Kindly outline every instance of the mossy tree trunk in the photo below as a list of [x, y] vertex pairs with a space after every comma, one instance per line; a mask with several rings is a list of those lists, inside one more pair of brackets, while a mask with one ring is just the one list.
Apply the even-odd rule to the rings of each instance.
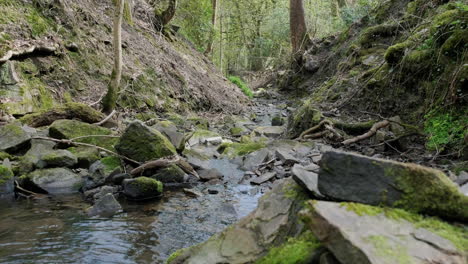
[[125, 0], [117, 0], [116, 2], [114, 19], [113, 32], [114, 63], [114, 67], [112, 72], [111, 79], [109, 84], [107, 93], [103, 99], [103, 112], [109, 113], [113, 111], [116, 105], [118, 91], [120, 86], [122, 71], [122, 47], [121, 30], [125, 4]]
[[290, 22], [291, 40], [293, 55], [295, 58], [299, 54], [304, 50], [308, 40], [307, 27], [306, 27], [304, 6], [303, 5], [303, 0], [290, 0]]

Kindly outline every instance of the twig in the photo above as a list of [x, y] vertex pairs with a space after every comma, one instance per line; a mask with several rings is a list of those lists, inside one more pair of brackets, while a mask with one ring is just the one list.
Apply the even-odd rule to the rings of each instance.
[[388, 126], [391, 123], [387, 120], [384, 120], [373, 125], [371, 129], [366, 133], [359, 136], [355, 137], [351, 139], [346, 140], [342, 142], [343, 145], [347, 145], [358, 142], [365, 139], [370, 137], [374, 135], [380, 129]]
[[140, 165], [141, 163], [139, 162], [134, 160], [107, 149], [102, 147], [90, 144], [79, 142], [75, 142], [71, 140], [69, 140], [63, 139], [63, 140], [46, 137], [33, 137], [33, 139], [38, 139], [47, 140], [59, 143], [70, 145], [75, 145], [82, 146], [93, 147], [111, 154], [116, 156], [120, 158], [131, 162]]
[[16, 188], [22, 192], [26, 193], [33, 196], [38, 196], [39, 194], [25, 189], [21, 187], [17, 181], [16, 180], [14, 181], [15, 187]]
[[112, 118], [112, 117], [116, 112], [116, 110], [113, 110], [110, 114], [101, 121], [93, 124], [99, 126], [100, 126], [105, 123]]
[[304, 136], [313, 132], [314, 132], [319, 129], [324, 125], [326, 124], [330, 125], [332, 124], [330, 120], [324, 120], [320, 122], [320, 123], [313, 127], [308, 129], [300, 134], [299, 138], [297, 139], [301, 139], [305, 137]]
[[90, 104], [88, 105], [91, 107], [92, 107], [100, 103], [104, 97], [106, 93], [103, 93], [97, 101]]
[[176, 157], [164, 158], [147, 162], [140, 166], [130, 171], [131, 176], [139, 175], [145, 171], [146, 170], [156, 168], [163, 168], [168, 166], [171, 164], [177, 163], [180, 159], [178, 156], [174, 156]]

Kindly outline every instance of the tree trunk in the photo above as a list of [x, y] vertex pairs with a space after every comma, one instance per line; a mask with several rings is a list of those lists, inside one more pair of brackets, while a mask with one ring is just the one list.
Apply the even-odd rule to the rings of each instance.
[[294, 57], [303, 50], [304, 50], [307, 43], [308, 37], [306, 25], [305, 20], [305, 13], [303, 4], [303, 0], [290, 0], [290, 21], [291, 41], [293, 53]]
[[168, 8], [161, 14], [162, 27], [168, 24], [173, 18], [175, 16], [177, 5], [177, 0], [170, 0]]
[[115, 10], [114, 20], [113, 27], [113, 38], [114, 60], [114, 67], [112, 72], [111, 79], [109, 84], [107, 93], [103, 99], [103, 111], [106, 113], [110, 113], [115, 108], [117, 99], [117, 95], [119, 90], [121, 80], [122, 70], [122, 48], [121, 31], [124, 9], [125, 4], [125, 0], [117, 0]]
[[205, 55], [207, 55], [211, 53], [212, 51], [214, 39], [214, 29], [216, 24], [217, 16], [217, 0], [212, 0], [212, 24], [213, 28], [211, 34], [210, 33], [210, 38], [208, 42], [208, 46], [205, 52]]

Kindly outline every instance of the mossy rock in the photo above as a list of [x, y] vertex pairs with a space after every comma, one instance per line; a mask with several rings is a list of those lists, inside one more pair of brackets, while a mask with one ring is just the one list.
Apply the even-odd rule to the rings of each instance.
[[112, 136], [112, 131], [109, 129], [94, 125], [74, 120], [58, 120], [53, 122], [49, 129], [49, 135], [54, 138], [59, 139], [72, 139], [82, 137], [86, 137], [75, 140], [76, 142], [80, 142], [98, 146], [105, 148], [109, 150], [113, 150], [116, 143], [117, 143], [118, 139]]
[[244, 143], [223, 143], [218, 149], [218, 151], [227, 156], [231, 158], [237, 157], [240, 156], [244, 156], [256, 151], [262, 149], [266, 147], [266, 143], [262, 142], [248, 142]]
[[119, 154], [137, 161], [142, 162], [153, 160], [177, 154], [176, 149], [167, 138], [158, 131], [145, 125], [140, 121], [133, 121], [127, 128], [121, 137], [118, 143], [115, 147]]
[[83, 185], [83, 180], [81, 175], [75, 173], [69, 169], [65, 168], [51, 168], [49, 169], [44, 169], [36, 170], [28, 174], [21, 176], [19, 179], [20, 184], [22, 187], [32, 191], [40, 193], [59, 194], [66, 194], [77, 193]]
[[12, 154], [21, 150], [28, 148], [30, 144], [30, 140], [31, 136], [18, 124], [8, 124], [0, 127], [0, 151], [3, 151]]
[[44, 162], [46, 167], [74, 167], [78, 162], [78, 161], [77, 157], [73, 155], [70, 151], [64, 150], [55, 150], [50, 152], [43, 155], [40, 159]]
[[286, 133], [288, 138], [294, 138], [300, 135], [304, 131], [318, 124], [324, 117], [320, 111], [313, 106], [312, 100], [308, 100], [291, 115], [288, 120], [287, 130]]
[[79, 147], [74, 147], [66, 149], [75, 155], [78, 161], [78, 166], [81, 168], [88, 168], [96, 161], [100, 159], [100, 154], [98, 149], [93, 147], [77, 146]]
[[187, 174], [178, 166], [174, 164], [173, 164], [169, 166], [158, 171], [158, 172], [151, 176], [151, 178], [155, 179], [163, 183], [181, 183], [185, 182], [187, 178]]
[[5, 167], [7, 166], [0, 165], [0, 198], [8, 196], [12, 196], [14, 191], [14, 175], [10, 168]]
[[133, 179], [128, 179], [124, 180], [123, 185], [123, 192], [126, 196], [128, 198], [132, 200], [145, 200], [157, 198], [161, 196], [163, 191], [163, 184], [160, 182], [154, 179], [146, 177], [140, 177]]
[[8, 153], [1, 151], [0, 152], [0, 161], [3, 161], [5, 159], [12, 159], [12, 156]]
[[46, 110], [42, 112], [30, 114], [25, 116], [21, 118], [21, 121], [33, 127], [37, 127], [46, 126], [52, 124], [55, 120], [66, 119], [77, 119], [87, 123], [96, 123], [102, 120], [105, 116], [100, 112], [94, 109], [87, 105], [79, 103], [66, 103], [64, 105]]

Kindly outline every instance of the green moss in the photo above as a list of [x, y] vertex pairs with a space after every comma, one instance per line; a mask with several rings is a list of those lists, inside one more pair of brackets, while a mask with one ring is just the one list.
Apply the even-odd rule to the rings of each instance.
[[185, 149], [182, 154], [185, 156], [191, 156], [196, 158], [200, 160], [208, 160], [211, 159], [207, 156], [199, 152], [193, 150], [187, 149]]
[[143, 191], [147, 192], [150, 191], [157, 190], [158, 193], [162, 193], [163, 191], [163, 185], [161, 182], [151, 178], [145, 177], [139, 177], [130, 183], [133, 185], [137, 185], [136, 186]]
[[392, 243], [387, 237], [383, 236], [369, 236], [364, 239], [373, 245], [376, 251], [376, 254], [380, 256], [393, 261], [393, 263], [404, 264], [410, 264], [414, 263], [412, 257], [408, 255], [407, 248], [399, 244]]
[[241, 127], [234, 127], [230, 129], [230, 134], [233, 135], [241, 135], [245, 130]]
[[81, 146], [77, 147], [74, 147], [66, 149], [69, 151], [77, 157], [78, 161], [78, 165], [83, 168], [89, 168], [90, 165], [96, 161], [100, 159], [100, 157], [99, 150], [93, 147], [88, 147]]
[[50, 31], [51, 31], [52, 25], [51, 21], [47, 19], [42, 16], [37, 9], [33, 8], [32, 7], [26, 15], [26, 20], [31, 28], [31, 32], [33, 37], [37, 37], [41, 36]]
[[167, 128], [175, 126], [175, 124], [174, 123], [170, 121], [165, 120], [163, 121], [158, 122], [158, 124], [165, 128]]
[[10, 154], [6, 153], [7, 152], [0, 151], [0, 161], [3, 161], [5, 159], [10, 159], [12, 158]]
[[424, 119], [426, 119], [424, 129], [425, 133], [429, 135], [426, 147], [431, 150], [437, 150], [442, 151], [448, 147], [458, 148], [464, 145], [463, 144], [466, 130], [466, 124], [468, 124], [468, 109], [461, 110], [459, 109], [448, 111], [435, 109], [427, 114]]
[[234, 76], [229, 76], [228, 79], [233, 83], [239, 87], [244, 94], [250, 98], [253, 98], [253, 93], [251, 89], [248, 86], [240, 77]]
[[263, 142], [250, 142], [246, 143], [222, 143], [218, 150], [229, 157], [245, 156], [246, 155], [266, 147], [266, 144]]
[[410, 48], [413, 44], [413, 42], [409, 41], [404, 41], [406, 42], [399, 43], [389, 47], [386, 52], [384, 58], [385, 56], [385, 59], [388, 63], [393, 64], [399, 63], [406, 53]]
[[315, 107], [312, 100], [307, 100], [291, 115], [288, 120], [287, 133], [288, 137], [293, 138], [298, 136], [304, 131], [316, 125], [324, 118], [322, 113]]
[[170, 264], [171, 263], [185, 251], [185, 249], [180, 249], [172, 253], [166, 261], [166, 264]]
[[395, 35], [397, 32], [399, 25], [395, 23], [391, 23], [393, 24], [381, 24], [374, 26], [366, 28], [361, 34], [358, 40], [358, 42], [361, 46], [366, 47], [371, 47], [373, 42], [380, 38], [389, 37]]
[[283, 244], [277, 247], [273, 247], [268, 251], [267, 255], [255, 262], [257, 264], [304, 264], [309, 263], [313, 255], [315, 250], [321, 245], [319, 241], [314, 236], [311, 231], [307, 231], [296, 238], [290, 238]]
[[406, 211], [402, 209], [383, 207], [378, 207], [355, 203], [341, 203], [350, 211], [352, 211], [361, 216], [366, 215], [374, 216], [382, 214], [391, 219], [400, 221], [404, 220], [413, 223], [416, 228], [424, 228], [452, 242], [456, 247], [464, 252], [468, 252], [468, 231], [466, 228], [455, 226], [434, 217], [426, 217]]
[[441, 47], [441, 51], [443, 55], [455, 57], [462, 55], [464, 51], [465, 52], [468, 45], [468, 29], [463, 29], [465, 30], [458, 30], [454, 31], [452, 35], [447, 39]]
[[105, 166], [105, 174], [113, 172], [115, 169], [120, 167], [121, 165], [121, 159], [115, 156], [109, 156], [100, 160], [103, 165]]
[[183, 126], [185, 122], [185, 119], [181, 116], [179, 114], [173, 113], [168, 113], [167, 115], [167, 119], [172, 122], [178, 126]]
[[0, 185], [2, 185], [11, 180], [14, 176], [12, 171], [8, 168], [2, 165], [0, 165]]

